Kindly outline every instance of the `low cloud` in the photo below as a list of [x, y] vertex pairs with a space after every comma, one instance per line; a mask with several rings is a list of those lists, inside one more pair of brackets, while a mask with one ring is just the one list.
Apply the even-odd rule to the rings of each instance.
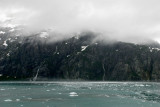
[[160, 39], [160, 13], [159, 15], [160, 8], [159, 3], [160, 5], [160, 0], [11, 0], [0, 0], [0, 23], [5, 23], [3, 22], [8, 21], [13, 24], [23, 24], [27, 25], [28, 29], [34, 31], [50, 28], [54, 29], [59, 32], [65, 33], [72, 32], [76, 32], [85, 30], [89, 30], [102, 33], [104, 38], [110, 37], [108, 38], [116, 39], [122, 41], [131, 42], [144, 41], [149, 39], [153, 39], [159, 41]]

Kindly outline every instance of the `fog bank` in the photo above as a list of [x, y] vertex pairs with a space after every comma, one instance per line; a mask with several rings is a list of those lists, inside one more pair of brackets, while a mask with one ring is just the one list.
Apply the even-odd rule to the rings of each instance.
[[[122, 41], [135, 42], [141, 41], [145, 41], [149, 39], [153, 39], [159, 41], [160, 41], [160, 13], [159, 15], [160, 8], [159, 3], [160, 5], [160, 0], [31, 0], [0, 0], [0, 24], [6, 23], [17, 24], [22, 24], [27, 26], [27, 30], [34, 31], [42, 30], [43, 29], [50, 28], [55, 31], [63, 33], [79, 32], [84, 30], [88, 30], [96, 32], [100, 32], [104, 38], [110, 38]], [[60, 35], [63, 36], [65, 35]]]

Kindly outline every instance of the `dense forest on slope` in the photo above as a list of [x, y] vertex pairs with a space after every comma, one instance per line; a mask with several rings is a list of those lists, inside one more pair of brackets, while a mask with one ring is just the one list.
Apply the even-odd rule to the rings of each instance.
[[133, 80], [138, 80], [140, 81], [145, 80], [149, 80], [158, 81], [160, 78], [160, 48], [159, 44], [155, 43], [145, 45], [139, 44], [128, 43], [120, 42], [108, 43], [102, 40], [95, 40], [96, 36], [93, 32], [85, 32], [67, 39], [52, 42], [48, 42], [52, 36], [48, 36], [37, 34], [29, 36], [20, 36], [15, 34], [7, 33], [0, 33], [0, 80], [20, 80], [25, 79], [29, 80], [34, 78], [36, 75], [38, 79], [54, 79], [77, 80], [115, 80], [113, 81], [126, 80], [128, 81]]

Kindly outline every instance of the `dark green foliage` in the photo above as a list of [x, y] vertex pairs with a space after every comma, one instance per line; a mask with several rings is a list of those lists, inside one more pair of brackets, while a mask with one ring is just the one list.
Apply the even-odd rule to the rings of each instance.
[[[148, 45], [137, 45], [129, 43], [117, 42], [111, 44], [107, 44], [101, 41], [93, 42], [95, 35], [91, 33], [85, 33], [78, 39], [75, 37], [65, 40], [52, 43], [47, 43], [47, 40], [40, 40], [35, 37], [37, 36], [23, 37], [19, 37], [17, 41], [12, 42], [8, 42], [8, 47], [3, 47], [1, 42], [0, 51], [0, 72], [3, 76], [0, 77], [0, 80], [11, 80], [32, 79], [37, 73], [39, 68], [38, 78], [58, 79], [62, 79], [87, 80], [111, 80], [115, 81], [124, 80], [160, 80], [160, 51], [154, 49], [150, 50]], [[83, 51], [81, 51], [82, 47], [80, 46], [89, 46]], [[6, 53], [10, 53], [9, 57]], [[150, 46], [151, 48], [154, 46]]]

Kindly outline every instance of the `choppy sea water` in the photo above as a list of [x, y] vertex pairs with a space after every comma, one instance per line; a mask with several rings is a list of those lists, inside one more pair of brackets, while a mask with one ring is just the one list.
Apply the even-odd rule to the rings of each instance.
[[160, 107], [160, 83], [140, 82], [0, 82], [0, 107]]

